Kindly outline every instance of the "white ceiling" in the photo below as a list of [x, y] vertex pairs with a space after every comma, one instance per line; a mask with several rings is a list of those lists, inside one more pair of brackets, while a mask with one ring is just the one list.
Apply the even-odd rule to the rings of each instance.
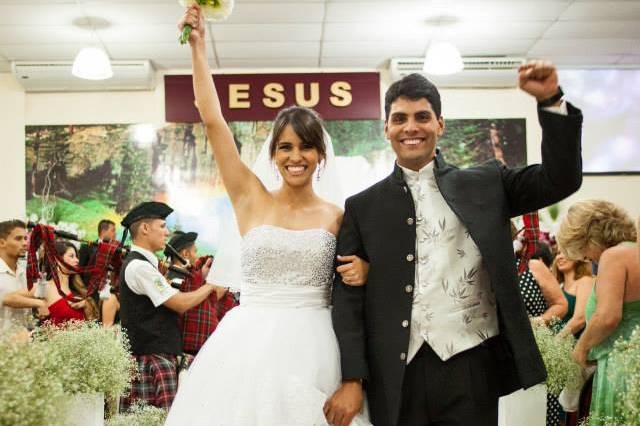
[[[389, 0], [236, 0], [235, 10], [227, 22], [211, 24], [209, 34], [212, 67], [281, 67], [376, 68], [384, 66], [389, 58], [399, 56], [422, 56], [429, 41], [435, 38], [454, 42], [464, 56], [501, 55], [550, 58], [560, 65], [573, 66], [600, 65], [640, 65], [640, 0], [613, 1], [605, 0], [423, 0], [419, 1]], [[176, 0], [119, 0], [103, 1], [81, 0], [0, 0], [0, 72], [9, 70], [11, 60], [72, 60], [81, 47], [92, 44], [103, 46], [113, 60], [151, 59], [158, 68], [190, 68], [189, 49], [178, 44], [176, 23], [183, 10]], [[73, 24], [84, 18], [99, 18], [109, 24], [103, 29], [97, 20], [98, 29], [83, 29]]]

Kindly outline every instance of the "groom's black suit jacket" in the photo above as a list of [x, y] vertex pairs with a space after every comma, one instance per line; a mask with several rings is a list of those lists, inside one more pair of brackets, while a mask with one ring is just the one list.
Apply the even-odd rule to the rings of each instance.
[[[438, 186], [447, 203], [465, 226], [479, 249], [496, 297], [500, 331], [497, 343], [492, 349], [502, 375], [497, 380], [502, 394], [508, 394], [520, 388], [530, 387], [545, 380], [546, 371], [537, 347], [519, 290], [509, 222], [510, 218], [539, 209], [564, 199], [580, 187], [582, 179], [581, 140], [582, 113], [576, 108], [567, 103], [569, 115], [565, 116], [542, 110], [538, 111], [542, 132], [542, 163], [510, 170], [496, 160], [477, 167], [459, 169], [447, 164], [438, 151], [435, 160], [435, 175]], [[415, 209], [411, 193], [403, 179], [402, 170], [396, 165], [390, 176], [346, 201], [344, 219], [339, 235], [337, 253], [344, 255], [355, 254], [371, 262], [366, 286], [356, 287], [345, 285], [337, 273], [333, 288], [333, 323], [340, 347], [343, 379], [363, 378], [367, 395], [372, 423], [376, 425], [395, 425], [399, 415], [402, 385], [409, 342], [409, 327], [402, 327], [403, 320], [410, 320], [415, 282], [415, 263], [407, 258], [416, 249]]]

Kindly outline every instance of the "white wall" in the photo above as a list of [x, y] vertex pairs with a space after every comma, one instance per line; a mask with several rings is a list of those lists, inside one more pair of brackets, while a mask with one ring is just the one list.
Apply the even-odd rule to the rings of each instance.
[[[143, 92], [24, 94], [10, 74], [0, 74], [0, 127], [2, 131], [2, 166], [0, 170], [0, 190], [3, 196], [0, 218], [13, 217], [24, 217], [25, 188], [24, 125], [52, 124], [147, 123], [162, 124], [164, 120], [164, 91], [161, 83], [155, 91]], [[535, 102], [527, 95], [515, 89], [496, 90], [442, 90], [443, 114], [445, 118], [527, 118], [527, 156], [530, 163], [539, 161], [541, 132], [537, 120]], [[634, 217], [640, 216], [640, 176], [586, 176], [581, 190], [560, 205], [565, 210], [573, 201], [591, 198], [604, 198], [625, 207]], [[383, 75], [383, 91], [388, 86], [388, 79]], [[162, 82], [163, 78], [159, 75], [157, 81]]]
[[25, 129], [25, 95], [11, 74], [0, 73], [0, 214], [0, 220], [5, 220], [11, 218], [25, 218], [25, 151], [24, 147]]

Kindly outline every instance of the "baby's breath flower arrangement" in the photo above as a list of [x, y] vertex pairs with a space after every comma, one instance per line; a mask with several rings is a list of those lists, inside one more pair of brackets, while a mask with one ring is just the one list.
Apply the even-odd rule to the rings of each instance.
[[56, 426], [60, 424], [59, 408], [64, 398], [62, 382], [58, 380], [49, 380], [46, 374], [48, 358], [53, 353], [47, 345], [32, 343], [24, 339], [15, 339], [16, 333], [7, 330], [0, 334], [0, 426], [34, 426], [49, 425]]
[[625, 389], [617, 397], [617, 412], [624, 425], [640, 425], [640, 327], [638, 325], [628, 339], [624, 340], [620, 339], [615, 343], [614, 349], [610, 355], [609, 365], [616, 368], [611, 373], [624, 379], [623, 385]]
[[[234, 5], [234, 0], [179, 0], [180, 5], [186, 8], [195, 5], [199, 5], [202, 11], [204, 18], [209, 21], [224, 21], [232, 12]], [[181, 44], [185, 44], [189, 41], [189, 36], [192, 30], [191, 26], [187, 24], [184, 27], [179, 39]]]
[[166, 410], [148, 405], [138, 404], [131, 407], [129, 412], [116, 415], [106, 422], [106, 426], [162, 426], [164, 423], [168, 414]]
[[548, 392], [554, 396], [558, 396], [564, 387], [572, 389], [578, 388], [582, 382], [581, 366], [574, 362], [571, 355], [575, 344], [575, 338], [571, 335], [564, 336], [556, 335], [551, 328], [543, 324], [535, 323], [532, 326], [535, 338], [547, 371], [547, 378], [546, 383]]
[[71, 395], [91, 393], [101, 393], [108, 397], [114, 397], [124, 392], [129, 387], [136, 370], [135, 362], [129, 353], [129, 345], [125, 335], [119, 340], [112, 330], [103, 328], [97, 323], [85, 321], [79, 322], [70, 322], [61, 327], [46, 326], [41, 329], [36, 338], [39, 343], [48, 347], [50, 351], [48, 358], [46, 374], [53, 380], [57, 378], [62, 381], [64, 392]]
[[578, 422], [578, 426], [594, 426], [596, 425], [601, 426], [631, 426], [633, 425], [626, 424], [620, 421], [607, 416], [607, 417], [590, 416], [579, 423]]

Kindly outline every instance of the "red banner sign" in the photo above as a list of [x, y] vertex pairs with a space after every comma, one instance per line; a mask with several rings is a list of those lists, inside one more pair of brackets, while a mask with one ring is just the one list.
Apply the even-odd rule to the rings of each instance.
[[[360, 72], [358, 73], [305, 73], [283, 74], [233, 74], [215, 75], [214, 80], [221, 102], [224, 116], [227, 121], [262, 121], [273, 120], [280, 109], [293, 105], [298, 105], [313, 108], [326, 120], [381, 119], [380, 100], [380, 80], [378, 72]], [[192, 123], [201, 121], [194, 100], [192, 77], [188, 75], [166, 75], [165, 80], [165, 116], [167, 122]]]

